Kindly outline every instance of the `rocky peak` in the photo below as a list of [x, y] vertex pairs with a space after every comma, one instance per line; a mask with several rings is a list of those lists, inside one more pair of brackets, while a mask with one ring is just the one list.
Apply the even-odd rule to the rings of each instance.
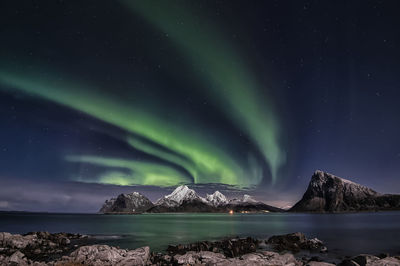
[[353, 196], [363, 198], [371, 196], [376, 196], [380, 194], [365, 186], [358, 184], [346, 179], [338, 177], [334, 175], [318, 170], [313, 174], [309, 187], [310, 192], [314, 192], [315, 195], [323, 196], [323, 195], [334, 191], [343, 192], [344, 195]]
[[206, 199], [208, 203], [214, 206], [226, 205], [228, 202], [227, 198], [223, 194], [218, 191], [215, 191], [212, 195], [208, 194], [206, 195]]
[[376, 197], [382, 195], [367, 187], [322, 171], [316, 170], [312, 177], [308, 187], [301, 200], [293, 206], [292, 211], [315, 211], [320, 212], [326, 211], [330, 212], [345, 211], [352, 211], [368, 209], [373, 209], [374, 207]]
[[104, 204], [100, 210], [100, 212], [105, 213], [111, 212], [132, 213], [138, 213], [143, 212], [152, 207], [153, 203], [145, 196], [138, 192], [131, 192], [133, 193], [121, 194], [116, 198], [113, 198], [109, 200], [106, 200]]

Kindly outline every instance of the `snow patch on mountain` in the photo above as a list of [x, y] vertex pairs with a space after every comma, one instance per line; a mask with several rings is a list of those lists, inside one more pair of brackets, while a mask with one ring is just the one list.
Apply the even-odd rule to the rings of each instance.
[[256, 203], [259, 202], [252, 197], [252, 196], [245, 194], [243, 197], [242, 201], [248, 203]]
[[193, 190], [184, 185], [181, 186], [177, 187], [172, 193], [163, 197], [158, 200], [157, 199], [156, 205], [160, 205], [170, 207], [178, 206], [182, 204], [183, 201], [194, 201], [196, 200], [201, 201], [207, 203], [207, 200], [201, 197]]
[[244, 204], [248, 204], [261, 203], [252, 197], [252, 196], [246, 194], [241, 198], [235, 198], [230, 200], [229, 203], [229, 204], [236, 205]]
[[228, 204], [229, 201], [227, 200], [226, 196], [221, 193], [222, 192], [216, 191], [212, 194], [208, 194], [206, 195], [206, 199], [208, 203], [209, 204], [213, 206], [220, 206]]

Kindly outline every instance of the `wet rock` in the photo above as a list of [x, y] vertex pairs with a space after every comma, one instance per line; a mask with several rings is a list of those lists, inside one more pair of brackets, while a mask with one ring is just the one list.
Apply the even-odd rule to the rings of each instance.
[[338, 266], [360, 266], [359, 264], [354, 261], [350, 259], [347, 259], [343, 260], [340, 264], [339, 262]]
[[303, 233], [297, 232], [289, 234], [273, 236], [268, 239], [267, 243], [272, 245], [275, 250], [280, 251], [288, 250], [296, 253], [302, 250], [317, 251], [326, 252], [327, 248], [324, 246], [322, 241], [316, 238], [311, 239], [307, 239]]
[[322, 246], [320, 249], [321, 254], [322, 253], [324, 253], [328, 252], [328, 250], [326, 246]]
[[357, 256], [352, 258], [351, 260], [357, 263], [361, 266], [364, 266], [369, 265], [374, 262], [380, 259], [381, 258], [372, 255], [366, 254], [361, 254]]
[[246, 238], [227, 239], [219, 241], [212, 242], [206, 241], [184, 245], [168, 246], [167, 251], [169, 255], [174, 255], [178, 254], [182, 255], [190, 251], [197, 251], [195, 252], [203, 251], [218, 252], [223, 254], [228, 257], [235, 257], [256, 251], [259, 245], [259, 241], [250, 237]]

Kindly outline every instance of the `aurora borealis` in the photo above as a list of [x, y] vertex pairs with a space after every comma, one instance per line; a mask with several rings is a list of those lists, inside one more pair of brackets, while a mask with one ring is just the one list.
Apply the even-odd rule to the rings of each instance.
[[[119, 191], [146, 190], [155, 196], [180, 184], [188, 184], [205, 190], [217, 187], [228, 194], [247, 189], [262, 199], [287, 205], [297, 197], [315, 169], [322, 169], [387, 192], [396, 192], [400, 161], [398, 88], [396, 55], [399, 36], [391, 26], [399, 22], [390, 4], [350, 2], [346, 5], [311, 3], [300, 1], [291, 3], [224, 1], [121, 1], [49, 2], [22, 1], [17, 4], [9, 1], [0, 4], [0, 85], [2, 129], [0, 133], [0, 181], [6, 184], [0, 192], [0, 209], [33, 209], [25, 202], [32, 201], [31, 193], [22, 193], [24, 201], [13, 197], [20, 184], [51, 187], [56, 200], [39, 200], [42, 210], [47, 210], [61, 200], [67, 205], [70, 199], [88, 193], [93, 195], [92, 201], [97, 203]], [[88, 205], [78, 210], [95, 208]]]

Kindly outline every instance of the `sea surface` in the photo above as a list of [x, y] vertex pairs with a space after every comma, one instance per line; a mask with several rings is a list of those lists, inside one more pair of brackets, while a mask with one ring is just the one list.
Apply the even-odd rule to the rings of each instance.
[[375, 213], [321, 214], [302, 214], [280, 213], [254, 214], [189, 214], [185, 213], [165, 214], [119, 215], [83, 214], [53, 214], [31, 213], [0, 213], [0, 231], [15, 233], [26, 233], [32, 231], [67, 232], [92, 235], [97, 243], [102, 243], [127, 248], [135, 248], [149, 245], [153, 251], [161, 251], [171, 244], [188, 243], [205, 240], [217, 240], [222, 238], [239, 236], [244, 237], [249, 236], [261, 239], [266, 239], [273, 235], [290, 233], [299, 231], [305, 233], [309, 237], [316, 237], [324, 241], [330, 253], [341, 255], [354, 255], [362, 253], [378, 254], [384, 252], [392, 254], [400, 254], [400, 212], [379, 212]]

